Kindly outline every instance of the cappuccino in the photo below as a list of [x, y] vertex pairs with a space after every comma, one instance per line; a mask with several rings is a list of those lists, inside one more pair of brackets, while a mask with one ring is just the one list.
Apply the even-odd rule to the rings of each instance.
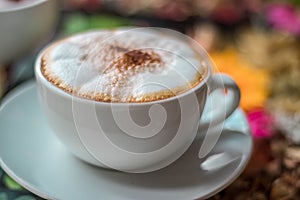
[[124, 30], [98, 31], [84, 33], [64, 39], [55, 43], [50, 46], [42, 53], [41, 60], [41, 70], [44, 77], [50, 82], [62, 90], [76, 96], [102, 102], [146, 102], [159, 100], [169, 98], [185, 92], [199, 84], [206, 75], [207, 69], [189, 44], [175, 37], [154, 31], [144, 31], [137, 29]]

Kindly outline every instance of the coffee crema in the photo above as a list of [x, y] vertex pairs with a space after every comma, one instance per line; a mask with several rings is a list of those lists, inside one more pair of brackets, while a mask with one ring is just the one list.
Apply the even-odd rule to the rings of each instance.
[[206, 68], [193, 49], [186, 43], [178, 39], [156, 31], [148, 31], [136, 29], [124, 30], [120, 30], [110, 31], [98, 31], [82, 33], [62, 40], [55, 43], [48, 47], [41, 55], [41, 70], [44, 77], [50, 82], [59, 88], [73, 95], [101, 102], [146, 102], [159, 100], [169, 98], [185, 92], [199, 84], [207, 73]]

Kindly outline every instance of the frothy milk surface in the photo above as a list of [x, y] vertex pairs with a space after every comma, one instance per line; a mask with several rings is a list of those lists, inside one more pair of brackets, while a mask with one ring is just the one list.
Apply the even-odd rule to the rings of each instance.
[[85, 98], [105, 102], [145, 102], [158, 100], [168, 98], [184, 92], [190, 89], [201, 82], [206, 73], [206, 68], [204, 67], [194, 51], [188, 44], [176, 38], [154, 31], [144, 31], [137, 29], [130, 30], [99, 31], [83, 33], [57, 42], [46, 49], [42, 55], [41, 70], [46, 79], [61, 89], [69, 93]]

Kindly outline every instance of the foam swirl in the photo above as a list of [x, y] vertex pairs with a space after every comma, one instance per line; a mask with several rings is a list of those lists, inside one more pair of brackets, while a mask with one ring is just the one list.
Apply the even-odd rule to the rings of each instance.
[[65, 91], [81, 97], [104, 102], [145, 102], [163, 99], [177, 95], [186, 91], [198, 84], [203, 78], [206, 72], [205, 67], [201, 66], [201, 61], [191, 47], [186, 43], [176, 38], [153, 31], [149, 31], [145, 32], [134, 29], [127, 31], [123, 30], [107, 31], [97, 31], [84, 33], [64, 39], [53, 44], [45, 50], [42, 56], [42, 63], [41, 70], [46, 79], [61, 89]]

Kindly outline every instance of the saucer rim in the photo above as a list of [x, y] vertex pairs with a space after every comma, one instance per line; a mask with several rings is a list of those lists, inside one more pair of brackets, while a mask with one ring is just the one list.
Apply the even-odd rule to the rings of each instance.
[[[247, 130], [242, 132], [244, 134], [249, 136], [250, 144], [249, 153], [245, 153], [241, 156], [241, 160], [235, 169], [233, 169], [231, 176], [227, 177], [226, 181], [222, 186], [210, 191], [210, 192], [204, 195], [195, 199], [204, 199], [208, 198], [217, 193], [223, 190], [234, 182], [244, 171], [251, 158], [252, 153], [254, 145], [253, 138], [251, 135], [251, 131], [247, 123]], [[3, 170], [3, 171], [24, 188], [30, 192], [44, 199], [57, 200], [57, 198], [50, 195], [45, 192], [41, 191], [42, 189], [38, 189], [29, 182], [21, 178], [10, 169], [5, 163], [0, 154], [0, 166]], [[35, 79], [34, 79], [23, 82], [4, 96], [0, 102], [0, 114], [4, 108], [12, 101], [19, 96], [27, 92], [31, 89], [37, 86]], [[246, 119], [245, 113], [241, 108], [237, 108], [234, 112], [238, 112]], [[221, 171], [222, 169], [216, 169]]]
[[[8, 175], [25, 189], [42, 198], [47, 199], [51, 199], [56, 200], [56, 198], [55, 198], [50, 195], [43, 193], [39, 191], [31, 184], [21, 178], [18, 177], [5, 163], [0, 154], [0, 166], [7, 175]], [[36, 84], [35, 80], [29, 80], [23, 83], [22, 83], [15, 88], [13, 89], [3, 97], [0, 103], [0, 114], [2, 111], [9, 103], [22, 94], [33, 88]]]

